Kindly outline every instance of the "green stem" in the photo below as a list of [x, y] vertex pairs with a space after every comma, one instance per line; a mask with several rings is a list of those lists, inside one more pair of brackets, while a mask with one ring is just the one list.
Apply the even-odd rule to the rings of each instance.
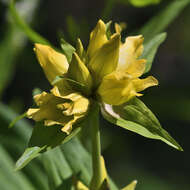
[[93, 174], [92, 179], [90, 185], [90, 190], [98, 190], [100, 187], [102, 183], [102, 175], [101, 158], [101, 147], [100, 140], [99, 123], [99, 107], [97, 103], [93, 107], [90, 119], [91, 134], [92, 148], [92, 156]]

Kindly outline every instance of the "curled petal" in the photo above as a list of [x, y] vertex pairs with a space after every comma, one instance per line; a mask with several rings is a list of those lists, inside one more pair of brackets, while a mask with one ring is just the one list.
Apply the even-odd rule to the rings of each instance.
[[117, 67], [119, 53], [120, 39], [120, 35], [118, 34], [114, 34], [111, 39], [100, 48], [95, 54], [90, 61], [88, 66], [91, 71], [95, 81], [96, 85], [99, 84], [99, 83], [105, 75], [109, 74], [114, 71]]
[[157, 79], [152, 76], [150, 76], [144, 79], [138, 79], [140, 78], [135, 79], [131, 82], [133, 82], [134, 89], [135, 87], [136, 92], [139, 92], [144, 90], [149, 87], [158, 85], [158, 83]]
[[89, 100], [87, 98], [81, 97], [79, 99], [71, 103], [70, 104], [69, 108], [67, 110], [63, 111], [64, 115], [78, 115], [86, 113], [88, 109], [89, 105]]
[[61, 98], [57, 97], [49, 93], [44, 92], [40, 94], [35, 96], [34, 99], [39, 108], [34, 109], [30, 109], [27, 111], [27, 115], [28, 117], [33, 119], [36, 121], [46, 120], [50, 120], [55, 121], [62, 124], [63, 125], [68, 122], [71, 118], [68, 117], [63, 115], [61, 110], [57, 109], [56, 105], [61, 103], [65, 102], [65, 100]]
[[85, 63], [86, 61], [86, 53], [83, 47], [83, 46], [81, 41], [78, 37], [76, 47], [76, 51], [81, 60]]
[[92, 31], [90, 35], [90, 39], [88, 48], [87, 53], [90, 59], [94, 54], [103, 44], [107, 42], [106, 30], [106, 26], [104, 22], [101, 20], [99, 20], [96, 26], [93, 31]]
[[74, 118], [65, 124], [64, 127], [63, 126], [61, 130], [67, 134], [68, 136], [71, 132], [73, 127], [72, 127], [75, 122], [76, 124], [76, 122], [84, 117], [84, 115], [74, 115]]
[[133, 64], [138, 57], [142, 54], [143, 50], [143, 46], [142, 44], [144, 39], [141, 34], [137, 36], [131, 37], [127, 37], [124, 44], [121, 45], [119, 54], [119, 58], [117, 70], [126, 70], [129, 66], [129, 65]]
[[62, 54], [56, 51], [52, 48], [50, 46], [39, 44], [35, 44], [35, 46], [34, 50], [37, 56], [39, 62], [47, 78], [51, 84], [53, 84], [52, 83], [56, 76], [60, 76], [66, 73], [68, 69], [69, 65], [65, 56], [65, 55]]

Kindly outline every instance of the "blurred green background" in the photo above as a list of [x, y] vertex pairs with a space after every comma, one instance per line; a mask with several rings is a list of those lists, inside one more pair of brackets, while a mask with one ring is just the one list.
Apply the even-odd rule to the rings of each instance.
[[[180, 152], [159, 141], [150, 140], [115, 126], [110, 128], [111, 124], [102, 119], [102, 149], [106, 162], [109, 173], [119, 186], [123, 186], [136, 178], [138, 182], [137, 190], [186, 190], [190, 189], [189, 173], [190, 147], [189, 149], [190, 119], [190, 88], [189, 90], [190, 68], [190, 3], [180, 13], [178, 16], [165, 30], [168, 34], [166, 41], [162, 44], [156, 56], [152, 67], [151, 74], [159, 80], [160, 86], [146, 90], [141, 100], [152, 110], [159, 119], [162, 125], [180, 144], [184, 148], [184, 152]], [[127, 28], [123, 33], [124, 37], [131, 34], [138, 34], [137, 31], [154, 16], [167, 7], [173, 0], [164, 0], [159, 4], [152, 4], [148, 6], [138, 7], [126, 0], [103, 0], [90, 1], [84, 0], [76, 1], [72, 0], [68, 1], [60, 0], [55, 1], [49, 0], [19, 0], [16, 5], [19, 13], [33, 29], [59, 48], [59, 37], [63, 36], [65, 40], [74, 45], [77, 37], [80, 37], [86, 47], [87, 46], [90, 32], [95, 25], [98, 19], [101, 18], [107, 23], [110, 19], [114, 22], [127, 22]], [[20, 114], [32, 105], [32, 92], [34, 88], [38, 87], [44, 90], [50, 89], [50, 87], [39, 65], [33, 52], [33, 44], [21, 30], [12, 17], [8, 8], [9, 1], [4, 0], [0, 0], [0, 96], [1, 100], [0, 109], [0, 117], [1, 125], [0, 130], [1, 156], [5, 150], [8, 157], [12, 159], [11, 164], [15, 162], [23, 151], [29, 137], [30, 133], [24, 132], [28, 138], [20, 139], [19, 124], [14, 129], [8, 129], [9, 122], [16, 116], [13, 112]], [[3, 161], [0, 160], [0, 181], [8, 177], [4, 170]], [[32, 176], [26, 169], [24, 169], [26, 176]], [[35, 177], [31, 183], [38, 184]], [[12, 167], [10, 167], [10, 176], [12, 171]]]

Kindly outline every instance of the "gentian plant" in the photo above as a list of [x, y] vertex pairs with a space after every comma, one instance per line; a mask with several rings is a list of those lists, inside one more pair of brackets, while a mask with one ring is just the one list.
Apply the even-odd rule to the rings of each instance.
[[[106, 24], [100, 19], [90, 34], [89, 44], [86, 51], [80, 39], [78, 39], [75, 48], [63, 40], [61, 42], [62, 51], [53, 48], [49, 45], [36, 43], [34, 49], [39, 63], [52, 87], [49, 92], [41, 92], [34, 95], [34, 99], [35, 105], [26, 112], [27, 117], [33, 119], [36, 123], [27, 148], [22, 156], [17, 162], [16, 169], [21, 169], [30, 161], [44, 152], [59, 145], [63, 144], [79, 133], [84, 127], [91, 132], [90, 138], [92, 146], [92, 153], [91, 151], [93, 174], [89, 184], [84, 184], [79, 177], [73, 183], [76, 190], [101, 190], [112, 189], [110, 186], [110, 180], [107, 174], [103, 157], [101, 155], [101, 147], [99, 125], [99, 114], [101, 113], [104, 118], [110, 122], [118, 126], [149, 138], [161, 140], [178, 150], [182, 150], [178, 143], [162, 128], [159, 122], [150, 110], [141, 101], [138, 97], [142, 96], [142, 91], [149, 87], [158, 85], [158, 81], [153, 76], [143, 77], [143, 75], [147, 70], [148, 65], [146, 60], [143, 56], [143, 36], [141, 35], [127, 37], [122, 43], [121, 38], [121, 34], [122, 28], [119, 24], [115, 23], [115, 32], [111, 34], [110, 22]], [[134, 190], [137, 181], [135, 181], [122, 190]]]

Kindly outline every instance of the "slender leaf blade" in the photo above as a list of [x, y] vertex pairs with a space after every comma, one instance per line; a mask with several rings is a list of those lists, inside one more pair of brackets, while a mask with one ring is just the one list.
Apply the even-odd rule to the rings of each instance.
[[14, 0], [12, 0], [9, 7], [10, 11], [10, 12], [12, 15], [13, 20], [14, 20], [17, 25], [26, 35], [30, 40], [36, 43], [40, 43], [49, 45], [50, 43], [43, 37], [37, 33], [32, 29], [30, 27], [18, 13], [15, 7]]
[[159, 34], [154, 37], [144, 45], [144, 51], [142, 55], [142, 58], [147, 60], [146, 67], [144, 73], [146, 73], [150, 71], [152, 64], [153, 61], [157, 51], [160, 45], [165, 41], [167, 35], [166, 33], [162, 33], [160, 34]]
[[157, 34], [161, 32], [166, 29], [169, 24], [175, 19], [190, 2], [190, 0], [173, 0], [167, 7], [162, 10], [143, 26], [139, 31], [139, 33], [144, 35], [145, 39], [145, 41], [149, 41], [150, 40]]

